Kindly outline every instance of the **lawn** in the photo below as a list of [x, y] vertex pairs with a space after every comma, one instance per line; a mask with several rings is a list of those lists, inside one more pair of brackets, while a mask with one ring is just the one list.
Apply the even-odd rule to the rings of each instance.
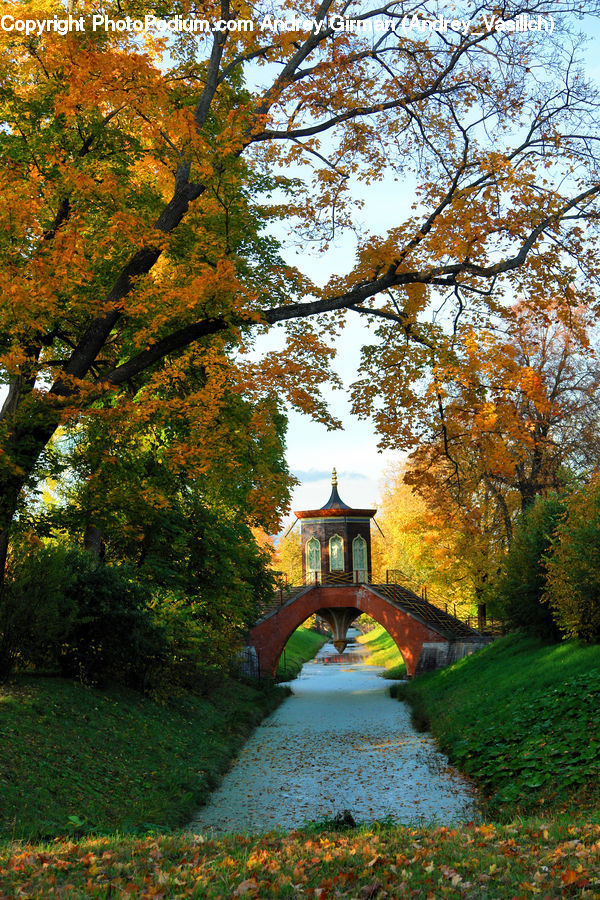
[[600, 647], [568, 642], [550, 646], [535, 639], [512, 635], [446, 669], [425, 675], [398, 689], [399, 696], [407, 698], [413, 707], [413, 718], [418, 726], [430, 728], [451, 760], [476, 781], [488, 799], [488, 814], [504, 818], [548, 810], [577, 813], [587, 809], [594, 821], [599, 821], [600, 781]]
[[0, 837], [39, 838], [96, 831], [138, 832], [185, 825], [219, 781], [253, 727], [287, 695], [285, 688], [259, 688], [227, 679], [209, 699], [187, 695], [170, 704], [159, 704], [124, 689], [100, 690], [59, 678], [21, 677], [0, 688]]
[[277, 681], [289, 681], [296, 677], [300, 671], [304, 663], [312, 659], [327, 640], [327, 638], [301, 625], [290, 637], [283, 652], [278, 665], [277, 676]]
[[405, 679], [406, 671], [403, 659], [394, 641], [385, 629], [378, 624], [374, 629], [356, 639], [369, 651], [370, 655], [366, 662], [373, 665], [385, 666], [386, 670], [382, 677], [390, 679]]
[[[227, 679], [208, 697], [185, 694], [168, 703], [157, 703], [134, 692], [118, 688], [100, 690], [56, 677], [20, 676], [0, 688], [0, 838], [43, 839], [59, 835], [79, 837], [87, 833], [143, 833], [185, 826], [220, 780], [251, 731], [289, 692], [287, 688], [250, 684]], [[294, 678], [304, 661], [315, 654], [326, 639], [302, 627], [287, 644], [282, 676]]]
[[320, 900], [339, 898], [419, 898], [433, 900], [442, 897], [499, 900], [503, 898], [598, 897], [600, 882], [600, 825], [554, 824], [540, 821], [523, 825], [496, 826], [489, 824], [430, 829], [377, 827], [339, 832], [276, 834], [208, 840], [201, 835], [185, 834], [143, 838], [109, 838], [85, 839], [78, 843], [53, 843], [49, 845], [0, 847], [0, 894], [5, 897], [105, 897], [218, 898], [314, 898]]
[[[479, 784], [487, 798], [486, 822], [434, 828], [395, 827], [386, 823], [342, 830], [323, 824], [290, 833], [212, 840], [201, 834], [162, 832], [186, 822], [220, 776], [253, 724], [279, 701], [282, 693], [227, 681], [210, 700], [190, 697], [166, 707], [124, 691], [100, 691], [57, 679], [21, 679], [0, 691], [1, 785], [0, 897], [89, 897], [302, 898], [457, 898], [600, 897], [600, 823], [598, 781], [600, 770], [600, 648], [570, 643], [551, 645], [512, 635], [446, 669], [396, 687], [410, 699], [417, 722], [430, 727], [452, 759]], [[366, 641], [379, 665], [393, 660], [393, 653], [382, 632], [371, 632]], [[72, 839], [43, 840], [62, 833]], [[300, 643], [307, 651], [306, 635], [300, 632]], [[31, 837], [29, 844], [12, 838]]]

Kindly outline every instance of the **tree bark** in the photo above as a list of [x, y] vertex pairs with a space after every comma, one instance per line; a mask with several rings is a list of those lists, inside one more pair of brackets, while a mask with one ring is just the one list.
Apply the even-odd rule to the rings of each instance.
[[7, 528], [0, 530], [0, 595], [1, 597], [2, 588], [4, 581], [4, 576], [6, 565], [8, 549], [8, 543], [9, 533]]
[[486, 603], [478, 603], [477, 608], [478, 630], [483, 632], [486, 628], [487, 620]]
[[9, 470], [0, 481], [0, 591], [4, 582], [11, 526], [18, 506], [19, 498], [42, 453], [55, 431], [59, 423], [59, 414], [57, 409], [48, 407], [44, 402], [36, 406], [25, 408], [20, 411], [23, 421], [15, 421], [12, 428], [7, 431], [6, 445]]
[[105, 549], [101, 529], [96, 526], [89, 524], [86, 528], [84, 536], [84, 546], [85, 550], [95, 555], [99, 560], [103, 560], [105, 556]]

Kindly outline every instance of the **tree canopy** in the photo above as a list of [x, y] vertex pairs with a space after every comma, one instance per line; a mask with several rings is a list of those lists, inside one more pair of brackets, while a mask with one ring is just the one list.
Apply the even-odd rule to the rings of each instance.
[[[158, 416], [190, 419], [194, 439], [178, 442], [179, 463], [201, 477], [209, 448], [215, 462], [227, 459], [230, 430], [220, 427], [234, 407], [236, 394], [253, 408], [256, 428], [272, 432], [273, 404], [286, 400], [324, 420], [327, 414], [318, 390], [329, 374], [330, 340], [350, 313], [380, 321], [379, 344], [365, 349], [366, 370], [378, 373], [363, 402], [378, 402], [381, 370], [401, 385], [382, 414], [401, 433], [422, 407], [419, 387], [428, 371], [447, 364], [456, 333], [466, 320], [476, 327], [493, 317], [504, 318], [507, 294], [516, 293], [542, 311], [557, 303], [568, 312], [576, 300], [594, 310], [599, 261], [594, 239], [600, 189], [596, 166], [597, 96], [578, 65], [577, 3], [507, 0], [489, 28], [479, 3], [464, 4], [470, 28], [408, 31], [402, 24], [407, 13], [424, 21], [435, 17], [432, 4], [339, 4], [334, 0], [296, 5], [297, 14], [317, 22], [312, 30], [237, 29], [219, 26], [207, 33], [91, 28], [91, 17], [198, 17], [216, 25], [242, 18], [258, 22], [272, 9], [260, 3], [122, 0], [116, 4], [84, 0], [5, 2], [3, 12], [17, 20], [81, 15], [86, 28], [65, 33], [0, 30], [1, 169], [0, 374], [9, 391], [0, 413], [0, 563], [4, 563], [9, 531], [25, 487], [32, 485], [41, 456], [58, 427], [78, 428], [89, 415], [118, 421], [129, 410], [141, 429]], [[385, 234], [359, 235], [356, 259], [321, 288], [290, 267], [268, 228], [276, 221], [300, 239], [323, 247], [354, 222], [357, 183], [415, 184], [413, 210]], [[287, 323], [287, 349], [257, 362], [249, 353], [254, 335], [277, 323]], [[519, 33], [496, 23], [514, 21], [519, 15], [553, 17], [553, 30]], [[360, 20], [361, 30], [338, 30], [335, 15]], [[382, 18], [394, 26], [376, 30]]]

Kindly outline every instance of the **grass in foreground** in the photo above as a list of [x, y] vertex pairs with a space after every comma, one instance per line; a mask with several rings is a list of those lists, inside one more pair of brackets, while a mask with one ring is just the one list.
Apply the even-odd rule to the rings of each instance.
[[430, 728], [448, 757], [473, 779], [489, 799], [488, 813], [504, 817], [542, 809], [577, 812], [588, 809], [594, 821], [599, 820], [600, 784], [600, 646], [583, 646], [572, 641], [548, 646], [535, 639], [512, 635], [446, 669], [423, 676], [398, 689], [398, 696], [407, 698], [413, 707], [413, 717], [418, 726]]
[[379, 666], [385, 666], [386, 670], [382, 677], [389, 679], [404, 679], [406, 674], [406, 668], [402, 657], [393, 639], [383, 627], [379, 625], [371, 631], [359, 637], [358, 641], [364, 645], [370, 654], [367, 663]]
[[148, 831], [151, 827], [165, 828], [185, 825], [214, 788], [253, 727], [280, 702], [286, 691], [281, 688], [260, 689], [228, 680], [208, 700], [189, 695], [168, 706], [157, 704], [130, 691], [93, 689], [59, 678], [24, 677], [0, 688], [0, 836], [32, 838], [97, 831]]
[[0, 849], [0, 894], [4, 897], [104, 897], [233, 898], [360, 898], [477, 898], [574, 897], [597, 898], [600, 894], [600, 826], [556, 824], [538, 822], [520, 826], [468, 825], [457, 828], [422, 829], [381, 827], [342, 832], [276, 834], [208, 841], [197, 835], [87, 839], [78, 844], [57, 843], [47, 846], [21, 845]]
[[327, 638], [301, 625], [291, 636], [286, 645], [278, 664], [277, 681], [290, 681], [299, 674], [303, 664], [313, 658], [326, 641]]

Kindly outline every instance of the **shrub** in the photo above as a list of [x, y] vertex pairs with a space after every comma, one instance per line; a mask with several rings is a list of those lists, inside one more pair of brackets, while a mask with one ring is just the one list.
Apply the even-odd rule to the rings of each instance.
[[56, 648], [61, 674], [91, 685], [101, 685], [108, 679], [144, 691], [152, 669], [161, 662], [166, 653], [166, 639], [151, 610], [152, 594], [150, 588], [136, 582], [130, 569], [126, 565], [112, 566], [103, 564], [87, 552], [70, 551], [68, 562], [75, 571], [71, 585], [76, 611], [62, 644]]
[[544, 498], [538, 497], [534, 503], [522, 516], [515, 531], [512, 544], [503, 562], [501, 574], [492, 588], [490, 598], [492, 605], [509, 626], [520, 629], [529, 634], [546, 639], [558, 640], [561, 636], [550, 607], [543, 600], [546, 583], [545, 555], [550, 551], [553, 535], [564, 513], [565, 507], [564, 501], [555, 494]]
[[24, 550], [16, 555], [0, 600], [0, 671], [6, 678], [18, 659], [21, 663], [57, 669], [64, 675], [92, 685], [101, 685], [107, 678], [143, 690], [148, 673], [166, 655], [166, 639], [162, 630], [156, 623], [150, 604], [152, 597], [149, 589], [135, 582], [132, 572], [125, 566], [107, 566], [87, 552], [54, 544], [49, 547]]
[[[164, 700], [182, 692], [203, 693], [209, 692], [222, 682], [230, 655], [229, 648], [221, 646], [222, 634], [216, 631], [205, 621], [198, 603], [171, 592], [162, 592], [155, 601], [154, 613], [165, 635], [166, 647], [164, 656], [148, 673], [147, 690], [155, 699]], [[235, 644], [236, 650], [239, 643], [238, 635]]]
[[579, 638], [587, 642], [600, 642], [600, 483], [597, 479], [589, 485], [571, 494], [566, 504], [566, 516], [557, 529], [551, 552], [547, 560], [547, 582], [545, 595], [560, 629], [566, 636]]
[[15, 664], [55, 671], [89, 685], [101, 686], [108, 679], [162, 699], [185, 690], [204, 694], [219, 684], [230, 668], [236, 667], [243, 634], [256, 616], [256, 599], [272, 589], [272, 579], [256, 546], [235, 548], [237, 567], [219, 569], [212, 582], [205, 586], [193, 566], [203, 564], [200, 543], [188, 559], [193, 573], [173, 589], [147, 579], [145, 571], [125, 564], [107, 565], [90, 553], [55, 542], [45, 547], [20, 547], [14, 553], [10, 573], [0, 603], [0, 677], [8, 677]]
[[0, 596], [0, 679], [9, 676], [18, 658], [39, 665], [49, 664], [49, 648], [57, 648], [65, 638], [76, 614], [76, 606], [71, 589], [74, 573], [66, 563], [68, 550], [57, 546], [46, 548], [20, 545], [13, 556]]

